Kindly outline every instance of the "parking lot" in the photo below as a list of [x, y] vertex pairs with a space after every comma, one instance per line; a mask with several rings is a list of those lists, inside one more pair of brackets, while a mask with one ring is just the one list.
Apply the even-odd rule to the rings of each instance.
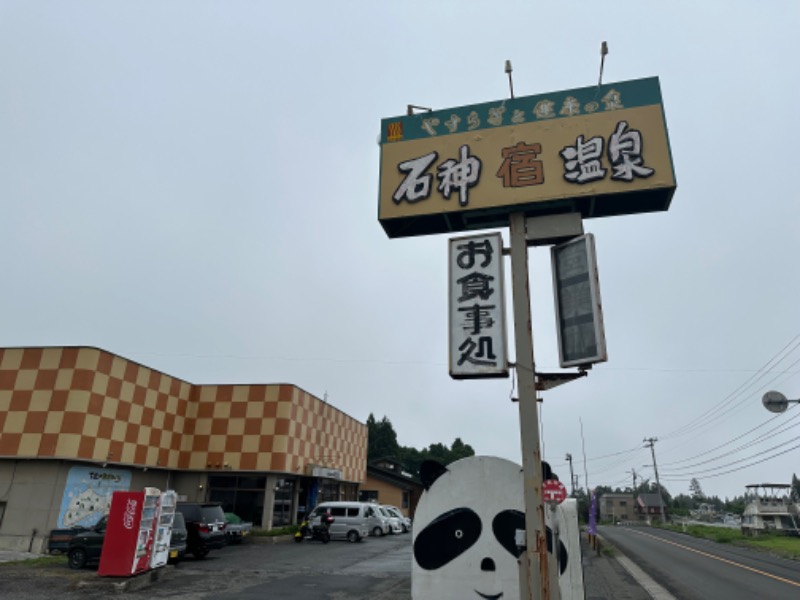
[[[174, 567], [166, 567], [160, 579], [140, 589], [123, 591], [124, 597], [136, 600], [151, 598], [237, 600], [262, 598], [359, 600], [363, 599], [410, 600], [411, 552], [411, 533], [376, 538], [370, 537], [358, 543], [332, 542], [326, 545], [316, 542], [293, 543], [290, 538], [274, 542], [268, 538], [249, 538], [245, 543], [213, 551], [203, 560], [188, 558]], [[34, 560], [21, 563], [0, 564], [0, 597], [4, 600], [57, 599], [61, 600], [106, 598], [117, 592], [114, 586], [116, 579], [98, 577], [95, 566], [75, 572], [67, 567], [66, 557], [53, 557], [46, 561]]]

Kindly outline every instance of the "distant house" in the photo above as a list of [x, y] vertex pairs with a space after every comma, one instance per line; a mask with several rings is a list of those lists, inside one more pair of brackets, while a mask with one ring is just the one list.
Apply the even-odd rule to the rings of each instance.
[[413, 519], [414, 513], [417, 503], [424, 488], [418, 477], [405, 471], [402, 465], [394, 459], [388, 458], [383, 458], [367, 463], [367, 476], [359, 491], [359, 500], [394, 506], [400, 509], [403, 514]]
[[621, 521], [628, 521], [636, 518], [635, 507], [635, 502], [633, 494], [623, 493], [606, 493], [601, 496], [599, 502], [599, 510], [601, 520], [610, 520], [614, 522]]
[[646, 519], [650, 518], [652, 516], [661, 516], [662, 504], [663, 503], [664, 516], [667, 517], [669, 513], [666, 505], [659, 494], [650, 493], [646, 494], [639, 494], [637, 498], [636, 511], [639, 518]]

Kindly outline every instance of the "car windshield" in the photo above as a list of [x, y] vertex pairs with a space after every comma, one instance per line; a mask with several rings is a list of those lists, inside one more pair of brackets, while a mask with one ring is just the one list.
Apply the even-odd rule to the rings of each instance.
[[216, 522], [225, 521], [225, 516], [220, 506], [202, 506], [201, 510], [204, 522]]

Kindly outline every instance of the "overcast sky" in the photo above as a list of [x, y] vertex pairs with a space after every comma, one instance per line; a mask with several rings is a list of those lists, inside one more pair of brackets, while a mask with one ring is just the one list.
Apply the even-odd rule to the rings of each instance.
[[[793, 0], [763, 3], [729, 1], [572, 3], [443, 1], [356, 2], [0, 0], [0, 259], [4, 283], [0, 303], [0, 345], [93, 345], [194, 383], [293, 383], [364, 422], [370, 413], [391, 419], [401, 445], [420, 447], [461, 438], [479, 453], [521, 461], [519, 418], [511, 380], [452, 381], [447, 366], [447, 235], [388, 240], [377, 220], [380, 119], [404, 114], [408, 103], [440, 109], [508, 98], [504, 60], [511, 59], [517, 97], [594, 85], [598, 80], [601, 41], [608, 41], [603, 83], [659, 76], [678, 187], [668, 212], [587, 220], [583, 228], [595, 234], [609, 358], [586, 378], [546, 393], [542, 407], [543, 452], [563, 481], [570, 481], [564, 455], [571, 453], [582, 485], [630, 485], [633, 475], [653, 479], [652, 458], [641, 440], [653, 437], [662, 482], [672, 494], [689, 493], [689, 478], [697, 477], [705, 493], [733, 497], [753, 482], [789, 483], [800, 458], [800, 409], [774, 417], [760, 403], [769, 388], [800, 398], [800, 198], [797, 191], [800, 4]], [[559, 371], [548, 251], [530, 250], [535, 357], [539, 370]]]

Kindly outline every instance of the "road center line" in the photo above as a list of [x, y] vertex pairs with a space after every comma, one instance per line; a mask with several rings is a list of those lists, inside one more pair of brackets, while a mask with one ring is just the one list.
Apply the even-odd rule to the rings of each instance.
[[699, 550], [647, 533], [632, 529], [637, 533], [667, 544], [719, 561], [781, 582], [800, 588], [800, 582], [795, 581], [783, 578], [767, 572], [727, 559]]

